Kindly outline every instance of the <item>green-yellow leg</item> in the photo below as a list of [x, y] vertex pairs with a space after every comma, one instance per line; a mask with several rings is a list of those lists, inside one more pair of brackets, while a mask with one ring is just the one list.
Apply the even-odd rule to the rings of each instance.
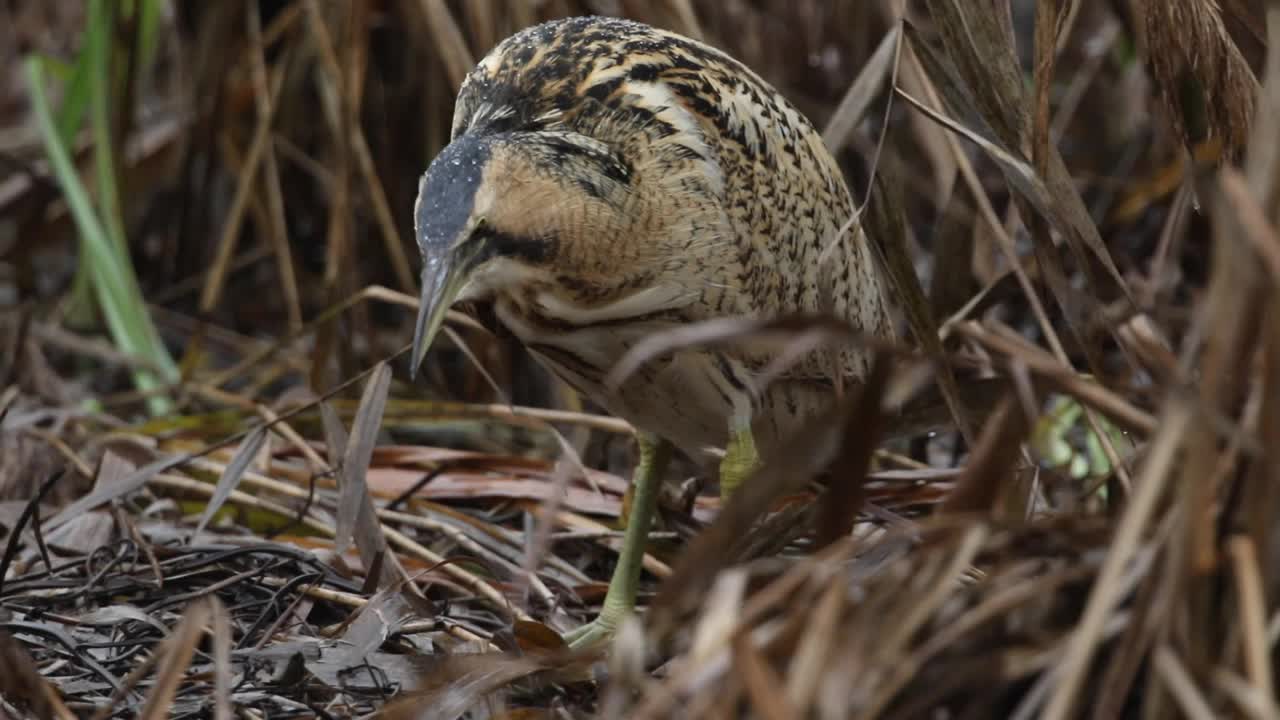
[[740, 486], [742, 482], [759, 468], [760, 463], [749, 421], [736, 419], [732, 424], [728, 443], [719, 468], [721, 498], [726, 500]]
[[639, 433], [639, 461], [633, 477], [634, 489], [631, 511], [618, 561], [611, 579], [600, 615], [593, 621], [567, 634], [566, 639], [572, 648], [586, 647], [610, 638], [624, 618], [634, 610], [648, 535], [656, 509], [662, 477], [671, 457], [672, 445], [654, 435]]

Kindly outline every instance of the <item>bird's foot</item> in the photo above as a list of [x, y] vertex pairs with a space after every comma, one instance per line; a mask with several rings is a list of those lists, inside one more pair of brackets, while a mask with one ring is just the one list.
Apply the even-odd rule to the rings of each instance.
[[630, 610], [628, 609], [610, 610], [607, 606], [597, 618], [565, 634], [564, 639], [571, 649], [579, 650], [588, 648], [611, 641], [623, 619]]
[[721, 499], [726, 499], [740, 486], [743, 481], [759, 469], [761, 465], [749, 423], [735, 423], [735, 427], [731, 429], [729, 441], [719, 467]]

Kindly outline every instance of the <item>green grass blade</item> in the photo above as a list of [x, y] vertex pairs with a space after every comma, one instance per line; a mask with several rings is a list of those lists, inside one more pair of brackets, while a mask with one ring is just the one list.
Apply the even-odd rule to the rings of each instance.
[[90, 110], [93, 139], [95, 174], [98, 191], [98, 202], [108, 234], [118, 254], [127, 261], [128, 251], [123, 225], [111, 128], [111, 93], [115, 83], [112, 74], [112, 56], [110, 40], [112, 31], [113, 17], [103, 0], [92, 0], [90, 4], [89, 22], [85, 45], [93, 71], [90, 86]]
[[[139, 369], [134, 372], [135, 385], [142, 391], [156, 390], [178, 379], [178, 371], [171, 357], [162, 349], [158, 354], [148, 337], [159, 337], [151, 323], [130, 265], [121, 261], [81, 182], [67, 147], [60, 139], [45, 93], [40, 59], [32, 57], [24, 61], [24, 71], [31, 95], [31, 104], [53, 170], [81, 236], [81, 263], [90, 266], [96, 293], [109, 331], [121, 351], [146, 358], [162, 369], [164, 377], [157, 378], [150, 370]], [[159, 395], [149, 398], [148, 407], [153, 414], [165, 414], [173, 408], [168, 398]]]
[[[137, 284], [136, 275], [132, 270], [120, 196], [114, 137], [111, 124], [113, 94], [122, 87], [112, 69], [115, 65], [111, 40], [114, 35], [115, 14], [105, 0], [92, 0], [90, 7], [90, 23], [86, 46], [89, 51], [89, 67], [94, 69], [90, 89], [90, 112], [94, 145], [94, 157], [99, 211], [118, 259], [118, 267], [130, 270], [120, 280], [127, 285], [131, 297], [141, 298], [141, 291]], [[149, 358], [169, 357], [145, 310], [145, 303], [127, 303], [122, 310], [130, 327], [136, 329], [139, 341], [144, 345], [142, 355]]]
[[61, 141], [68, 146], [72, 146], [85, 116], [89, 101], [89, 54], [87, 48], [82, 48], [74, 63], [69, 63], [53, 56], [42, 55], [41, 59], [45, 72], [64, 84], [62, 103], [55, 114], [55, 121]]
[[[43, 60], [46, 70], [53, 71], [64, 83], [63, 102], [57, 113], [56, 124], [60, 140], [66, 147], [72, 147], [85, 118], [90, 100], [91, 54], [86, 43], [79, 53], [73, 66], [48, 56]], [[96, 306], [91, 279], [86, 265], [81, 265], [76, 269], [67, 315], [69, 325], [80, 328], [89, 327], [94, 323]]]
[[137, 17], [140, 29], [138, 36], [139, 46], [135, 49], [138, 53], [138, 67], [142, 73], [150, 67], [155, 57], [156, 49], [158, 45], [158, 30], [164, 4], [161, 0], [138, 0]]

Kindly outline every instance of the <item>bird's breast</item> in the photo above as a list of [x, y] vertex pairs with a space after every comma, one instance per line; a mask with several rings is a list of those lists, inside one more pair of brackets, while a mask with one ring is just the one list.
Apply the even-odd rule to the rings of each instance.
[[723, 446], [729, 419], [744, 389], [732, 385], [726, 378], [722, 358], [708, 352], [682, 352], [649, 361], [615, 390], [608, 387], [605, 380], [617, 363], [643, 339], [683, 324], [678, 309], [683, 294], [660, 286], [603, 304], [580, 306], [562, 297], [530, 291], [500, 294], [493, 299], [494, 317], [550, 371], [605, 410], [641, 428], [667, 437], [696, 459], [703, 448]]

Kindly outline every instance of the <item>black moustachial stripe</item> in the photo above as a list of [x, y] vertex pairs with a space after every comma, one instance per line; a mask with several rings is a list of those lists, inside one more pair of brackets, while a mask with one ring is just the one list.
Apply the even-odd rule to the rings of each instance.
[[473, 262], [477, 265], [495, 257], [504, 257], [518, 259], [534, 264], [546, 262], [554, 257], [558, 242], [554, 236], [542, 237], [532, 237], [516, 235], [498, 230], [483, 224], [475, 232], [472, 239], [477, 245], [480, 251]]

